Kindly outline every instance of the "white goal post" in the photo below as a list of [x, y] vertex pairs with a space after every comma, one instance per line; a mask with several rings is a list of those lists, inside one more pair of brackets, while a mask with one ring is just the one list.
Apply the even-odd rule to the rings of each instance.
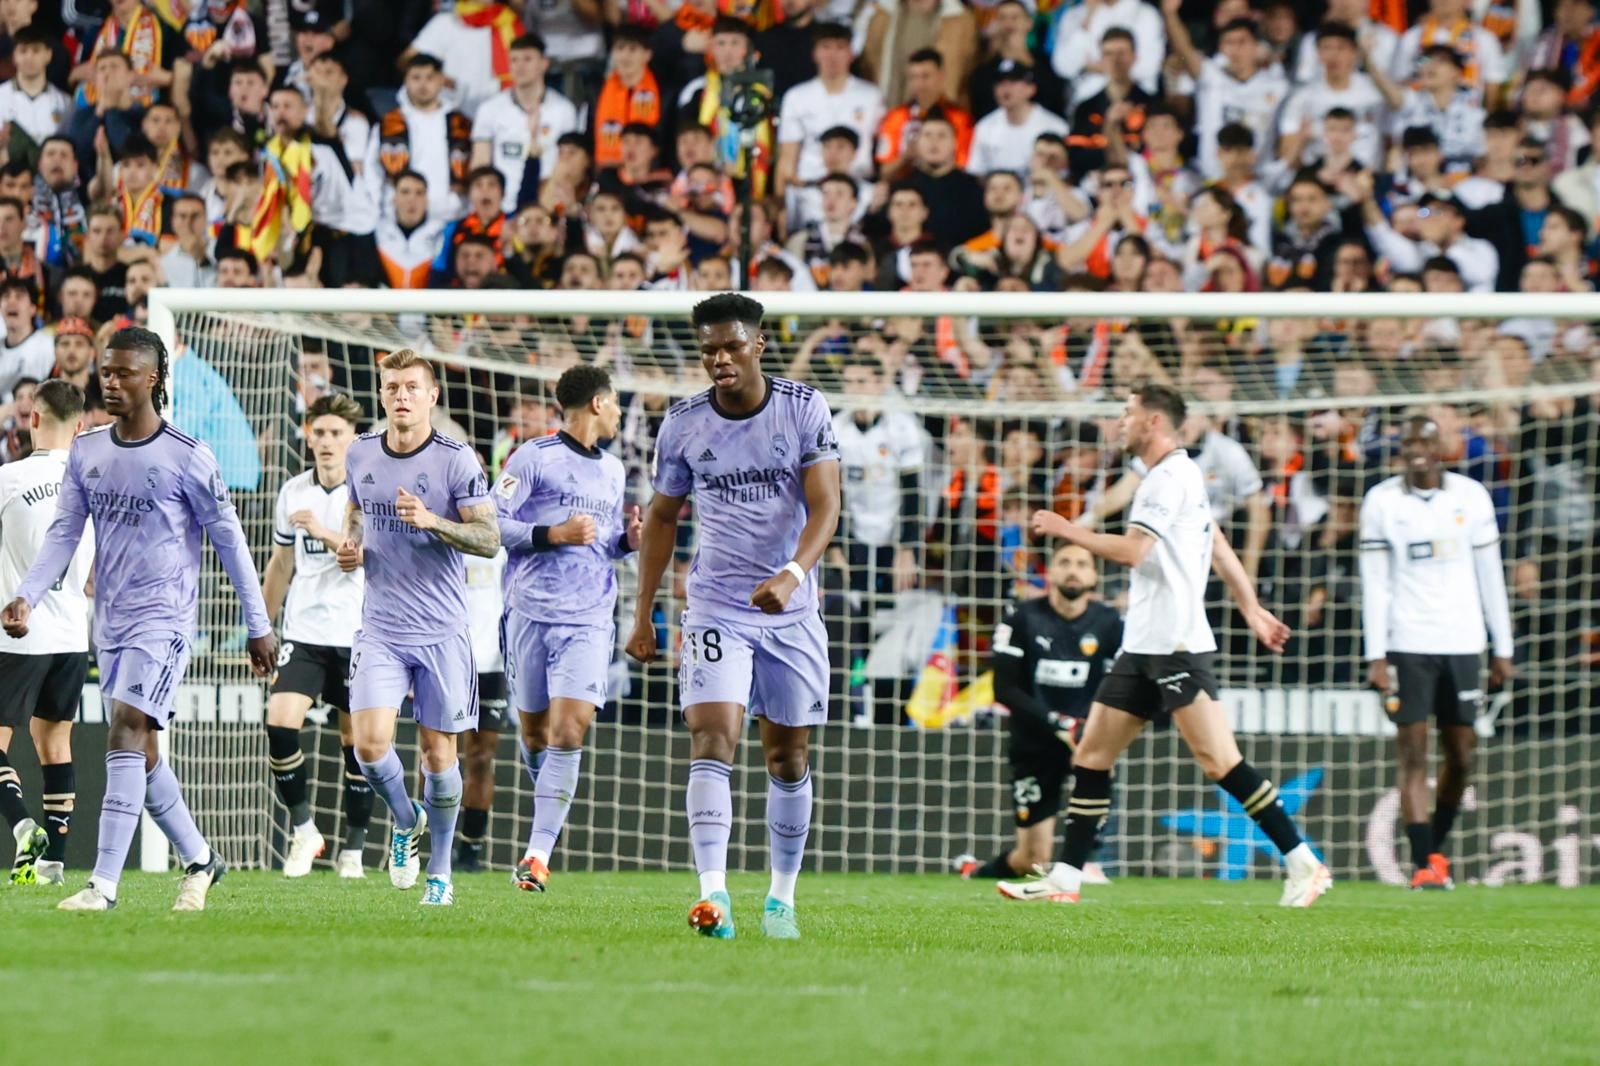
[[[889, 467], [916, 473], [915, 541], [849, 538], [823, 604], [834, 649], [834, 716], [816, 738], [817, 812], [808, 869], [939, 871], [958, 853], [995, 854], [1013, 834], [1004, 716], [986, 686], [988, 636], [1007, 601], [1038, 590], [1040, 553], [1017, 528], [1030, 507], [1047, 506], [1079, 518], [1111, 506], [1120, 470], [1108, 420], [1134, 376], [1170, 378], [1255, 471], [1221, 464], [1214, 501], [1259, 573], [1263, 598], [1298, 630], [1282, 660], [1252, 650], [1231, 610], [1215, 604], [1227, 704], [1247, 754], [1272, 776], [1340, 875], [1402, 880], [1390, 723], [1363, 681], [1350, 523], [1361, 492], [1388, 468], [1392, 430], [1413, 410], [1435, 412], [1460, 452], [1451, 462], [1490, 487], [1503, 527], [1518, 643], [1518, 682], [1485, 703], [1475, 777], [1450, 847], [1465, 880], [1583, 882], [1600, 877], [1600, 711], [1595, 710], [1600, 641], [1596, 456], [1600, 456], [1600, 296], [1571, 294], [752, 293], [766, 308], [769, 372], [811, 380], [844, 420], [865, 405], [851, 368], [871, 362], [886, 369], [890, 393], [869, 406], [904, 413], [908, 439], [859, 465], [863, 485]], [[496, 467], [520, 436], [550, 428], [555, 377], [578, 359], [607, 364], [629, 411], [618, 449], [628, 468], [630, 502], [648, 498], [648, 451], [664, 400], [707, 387], [685, 322], [704, 292], [319, 290], [152, 290], [148, 322], [183, 359], [196, 354], [227, 383], [249, 432], [233, 491], [260, 562], [265, 562], [274, 493], [303, 460], [296, 441], [299, 400], [322, 387], [350, 391], [375, 418], [374, 355], [411, 345], [446, 369], [442, 414]], [[642, 670], [619, 657], [557, 865], [570, 869], [682, 868], [688, 860], [681, 799], [688, 757], [669, 668]], [[198, 818], [233, 863], [269, 866], [281, 852], [282, 815], [267, 781], [263, 687], [245, 671], [234, 599], [209, 560], [196, 650], [171, 751]], [[1192, 767], [1171, 730], [1156, 730], [1128, 753], [1103, 860], [1123, 874], [1267, 877], [1273, 864], [1246, 822]], [[502, 738], [488, 858], [499, 867], [516, 861], [529, 823], [529, 790], [510, 738]], [[766, 855], [760, 758], [747, 746], [734, 780], [741, 807], [729, 863], [757, 869]], [[305, 741], [323, 833], [339, 829], [339, 754], [329, 727], [307, 727]], [[899, 547], [916, 558], [915, 588], [897, 588], [891, 560]], [[661, 627], [672, 648], [677, 604], [670, 575], [661, 593]], [[846, 515], [877, 506], [846, 478]], [[632, 612], [631, 564], [624, 564], [620, 621]], [[1126, 579], [1107, 566], [1102, 590], [1115, 601]]]

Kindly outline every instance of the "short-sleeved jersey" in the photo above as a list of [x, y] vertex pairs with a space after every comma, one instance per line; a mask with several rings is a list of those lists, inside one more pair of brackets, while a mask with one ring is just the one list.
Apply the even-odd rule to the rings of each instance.
[[502, 594], [503, 574], [507, 561], [507, 552], [503, 549], [493, 557], [463, 556], [466, 569], [466, 597], [470, 638], [475, 665], [480, 674], [500, 672], [504, 669], [501, 642]]
[[[34, 452], [27, 458], [0, 466], [0, 585], [5, 603], [11, 601], [37, 556], [55, 514], [68, 456], [67, 450]], [[91, 570], [94, 555], [92, 533], [86, 533], [62, 579], [40, 600], [30, 616], [28, 635], [0, 646], [8, 653], [38, 655], [87, 651], [89, 646], [88, 600], [84, 590]]]
[[758, 626], [787, 626], [818, 610], [815, 571], [795, 590], [784, 612], [770, 616], [749, 604], [757, 586], [783, 569], [793, 558], [807, 514], [802, 471], [819, 463], [840, 461], [829, 409], [816, 389], [784, 378], [767, 378], [767, 395], [756, 410], [741, 416], [723, 412], [710, 389], [673, 405], [657, 436], [654, 490], [670, 497], [694, 496], [699, 540], [688, 578], [688, 606], [698, 620], [720, 619]]
[[[995, 632], [992, 643], [997, 683], [1016, 666], [1016, 682], [1045, 710], [1086, 719], [1101, 680], [1122, 644], [1123, 621], [1114, 609], [1101, 602], [1090, 602], [1082, 615], [1070, 620], [1058, 614], [1044, 596], [1012, 606]], [[1012, 731], [1052, 734], [1036, 717], [1012, 708]], [[1001, 656], [1012, 662], [1002, 663]]]
[[350, 503], [363, 511], [366, 584], [362, 613], [362, 632], [393, 643], [434, 644], [465, 632], [468, 616], [465, 595], [465, 564], [461, 553], [430, 533], [418, 530], [400, 518], [396, 508], [400, 488], [419, 498], [436, 517], [460, 522], [463, 509], [489, 502], [487, 480], [471, 450], [463, 443], [433, 431], [424, 443], [409, 453], [392, 452], [383, 432], [359, 436], [347, 452], [347, 488]]
[[844, 500], [848, 516], [848, 533], [853, 540], [869, 545], [880, 546], [897, 542], [901, 517], [901, 475], [921, 469], [925, 464], [925, 437], [916, 417], [904, 411], [885, 411], [864, 427], [851, 412], [842, 412], [832, 420], [841, 457]]
[[301, 511], [312, 511], [323, 526], [341, 536], [348, 497], [344, 484], [324, 488], [313, 469], [291, 478], [280, 490], [276, 501], [273, 537], [276, 546], [293, 549], [295, 569], [285, 601], [282, 634], [285, 641], [348, 649], [360, 624], [364, 575], [361, 569], [347, 574], [339, 569], [335, 552], [320, 540], [291, 524], [291, 516]]
[[563, 433], [531, 440], [512, 454], [494, 488], [494, 502], [501, 517], [531, 526], [553, 527], [582, 512], [594, 520], [596, 535], [593, 544], [537, 547], [527, 541], [505, 544], [510, 555], [505, 575], [505, 606], [530, 620], [549, 624], [608, 625], [612, 622], [617, 594], [615, 566], [624, 525], [625, 468], [616, 455], [588, 448]]
[[[64, 474], [57, 510], [92, 520], [95, 545], [95, 580], [94, 643], [103, 650], [120, 647], [148, 633], [178, 633], [187, 638], [195, 629], [201, 559], [201, 530], [207, 527], [231, 525], [242, 541], [236, 514], [212, 450], [165, 422], [157, 432], [140, 441], [122, 441], [110, 426], [86, 432], [73, 440]], [[236, 588], [250, 633], [271, 632], [259, 588]], [[48, 584], [31, 574], [17, 593], [36, 603]]]
[[1216, 430], [1208, 430], [1199, 441], [1200, 447], [1192, 457], [1202, 472], [1213, 516], [1219, 521], [1226, 519], [1264, 488], [1264, 482], [1257, 467], [1246, 449], [1237, 441]]
[[1216, 651], [1217, 645], [1205, 613], [1204, 595], [1211, 567], [1213, 547], [1213, 517], [1203, 474], [1194, 460], [1180, 447], [1157, 462], [1143, 478], [1134, 495], [1128, 518], [1129, 525], [1155, 538], [1155, 543], [1132, 573], [1122, 650], [1140, 654], [1198, 653]]

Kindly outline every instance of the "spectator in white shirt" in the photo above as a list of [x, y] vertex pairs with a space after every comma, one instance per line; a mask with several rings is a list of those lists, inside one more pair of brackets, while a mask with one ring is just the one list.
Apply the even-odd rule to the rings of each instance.
[[1132, 74], [1133, 79], [1146, 93], [1156, 93], [1167, 45], [1165, 28], [1161, 14], [1144, 0], [1085, 0], [1076, 6], [1064, 8], [1056, 27], [1052, 66], [1056, 73], [1071, 84], [1071, 106], [1076, 106], [1101, 91], [1108, 82], [1101, 63], [1100, 47], [1106, 31], [1114, 27], [1126, 30], [1133, 35], [1136, 61]]
[[842, 124], [855, 131], [860, 141], [850, 172], [859, 178], [871, 175], [873, 139], [885, 113], [884, 98], [877, 86], [849, 74], [852, 58], [850, 29], [841, 25], [823, 23], [815, 26], [813, 55], [818, 71], [817, 77], [794, 86], [782, 98], [778, 136], [779, 144], [774, 191], [781, 196], [792, 181], [816, 182], [825, 176], [821, 147], [822, 133]]
[[1027, 172], [1037, 138], [1043, 134], [1068, 135], [1068, 125], [1065, 119], [1048, 111], [1034, 102], [1036, 88], [1033, 69], [1025, 64], [1009, 61], [1000, 65], [994, 89], [998, 108], [977, 122], [966, 170], [980, 176], [999, 170], [1021, 173]]
[[[402, 68], [413, 55], [424, 54], [439, 57], [450, 86], [449, 99], [457, 109], [472, 119], [484, 101], [498, 93], [512, 74], [508, 68], [496, 69], [496, 54], [504, 54], [493, 39], [502, 31], [492, 10], [473, 16], [475, 24], [470, 24], [455, 10], [442, 10], [430, 19], [400, 59]], [[520, 32], [521, 22], [514, 9], [518, 5], [506, 5], [508, 15]]]
[[21, 278], [9, 278], [0, 283], [0, 317], [4, 323], [4, 340], [0, 347], [0, 402], [9, 402], [17, 381], [25, 377], [44, 381], [55, 364], [54, 341], [47, 331], [36, 326], [36, 294], [30, 283]]
[[[1358, 43], [1368, 60], [1367, 72], [1379, 69], [1386, 73], [1392, 72], [1400, 38], [1389, 26], [1370, 17], [1368, 0], [1328, 0], [1324, 20], [1345, 24], [1355, 31]], [[1317, 50], [1315, 34], [1302, 35], [1292, 76], [1297, 85], [1313, 82], [1324, 76], [1323, 65]]]
[[1205, 58], [1195, 46], [1179, 15], [1180, 0], [1165, 0], [1167, 27], [1174, 54], [1184, 68], [1186, 85], [1180, 84], [1175, 95], [1194, 96], [1195, 133], [1198, 144], [1200, 173], [1213, 181], [1222, 171], [1217, 155], [1217, 135], [1226, 123], [1238, 123], [1251, 131], [1253, 143], [1267, 159], [1274, 156], [1277, 114], [1289, 93], [1289, 85], [1280, 66], [1264, 63], [1259, 28], [1252, 18], [1233, 18], [1218, 29], [1218, 56]]
[[1502, 87], [1509, 79], [1510, 71], [1500, 44], [1495, 35], [1476, 22], [1468, 11], [1468, 0], [1430, 0], [1429, 14], [1417, 20], [1403, 36], [1397, 49], [1391, 74], [1398, 81], [1415, 84], [1426, 48], [1433, 45], [1445, 45], [1462, 56], [1466, 81], [1475, 102], [1491, 108], [1499, 105]]
[[[1491, 242], [1466, 235], [1467, 211], [1452, 197], [1427, 197], [1418, 205], [1415, 236], [1403, 234], [1385, 220], [1374, 199], [1367, 195], [1362, 206], [1367, 237], [1380, 256], [1387, 258], [1392, 269], [1399, 273], [1415, 273], [1424, 268], [1429, 260], [1441, 256], [1454, 264], [1466, 289], [1473, 292], [1494, 292], [1498, 278], [1500, 262], [1498, 253]], [[1364, 191], [1371, 191], [1369, 178], [1364, 181]]]
[[1323, 120], [1334, 109], [1349, 110], [1356, 122], [1355, 155], [1363, 167], [1372, 167], [1380, 161], [1384, 100], [1378, 88], [1368, 76], [1356, 70], [1359, 54], [1355, 31], [1341, 23], [1324, 22], [1317, 30], [1317, 48], [1324, 67], [1323, 78], [1300, 87], [1287, 101], [1279, 121], [1280, 157], [1291, 167], [1310, 161], [1313, 152], [1323, 141]]
[[171, 200], [171, 220], [174, 244], [160, 259], [162, 285], [178, 288], [212, 287], [216, 282], [216, 268], [212, 258], [212, 241], [203, 199], [196, 194], [186, 194]]
[[326, 52], [314, 58], [308, 71], [309, 98], [311, 103], [310, 125], [319, 136], [339, 142], [357, 177], [365, 180], [365, 168], [371, 149], [374, 130], [370, 117], [347, 103], [346, 94], [350, 81], [349, 73], [343, 61], [334, 52]]
[[50, 41], [41, 30], [29, 24], [14, 35], [12, 57], [16, 67], [16, 77], [0, 85], [0, 123], [25, 133], [36, 147], [59, 129], [72, 107], [70, 97], [47, 81], [46, 70], [52, 56]]
[[1399, 87], [1374, 64], [1368, 63], [1372, 78], [1394, 114], [1390, 122], [1392, 136], [1397, 139], [1407, 130], [1417, 127], [1430, 127], [1438, 139], [1447, 171], [1458, 174], [1470, 171], [1473, 161], [1483, 152], [1485, 113], [1462, 83], [1462, 59], [1451, 47], [1433, 44], [1424, 51], [1420, 75], [1420, 88]]
[[1564, 170], [1577, 165], [1581, 153], [1591, 145], [1587, 125], [1568, 109], [1571, 76], [1560, 67], [1531, 72], [1523, 84], [1521, 95], [1522, 133], [1543, 142], [1550, 161], [1552, 173], [1558, 175]]
[[1257, 180], [1257, 157], [1251, 131], [1241, 124], [1233, 123], [1222, 127], [1217, 136], [1217, 153], [1221, 171], [1217, 184], [1228, 191], [1249, 221], [1249, 243], [1262, 259], [1269, 254], [1271, 247], [1271, 232], [1275, 201], [1263, 183]]
[[[471, 167], [493, 166], [504, 176], [506, 187], [504, 210], [513, 211], [520, 201], [536, 198], [539, 178], [554, 172], [560, 136], [578, 129], [577, 108], [566, 96], [544, 85], [549, 65], [543, 39], [534, 34], [525, 34], [509, 45], [511, 86], [484, 102], [473, 121]], [[530, 183], [523, 197], [524, 181]]]

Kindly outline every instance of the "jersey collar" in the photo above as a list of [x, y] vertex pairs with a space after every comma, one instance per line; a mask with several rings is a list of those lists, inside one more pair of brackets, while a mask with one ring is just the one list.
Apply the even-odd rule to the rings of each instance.
[[436, 430], [430, 429], [430, 434], [423, 442], [412, 451], [403, 453], [392, 450], [388, 443], [386, 430], [379, 437], [381, 447], [385, 454], [392, 458], [401, 459], [406, 459], [420, 454], [428, 448], [434, 441], [437, 435]]
[[763, 412], [772, 400], [774, 392], [773, 381], [771, 377], [763, 374], [762, 376], [766, 391], [762, 401], [757, 407], [746, 413], [740, 414], [731, 413], [723, 409], [717, 401], [715, 387], [709, 390], [709, 401], [712, 408], [720, 417], [732, 421], [741, 421], [751, 419]]
[[565, 430], [560, 430], [557, 435], [563, 444], [572, 451], [586, 458], [599, 459], [603, 453], [598, 446], [591, 448], [585, 446]]

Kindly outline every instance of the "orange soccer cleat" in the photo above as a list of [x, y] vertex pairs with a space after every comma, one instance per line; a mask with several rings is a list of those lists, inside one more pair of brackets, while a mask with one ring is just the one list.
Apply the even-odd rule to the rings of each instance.
[[530, 854], [518, 863], [513, 878], [513, 884], [522, 891], [541, 892], [546, 891], [549, 875], [547, 865]]
[[1428, 856], [1427, 866], [1417, 869], [1414, 874], [1410, 884], [1411, 890], [1452, 890], [1454, 886], [1450, 874], [1450, 863], [1446, 857], [1438, 853], [1433, 853]]

